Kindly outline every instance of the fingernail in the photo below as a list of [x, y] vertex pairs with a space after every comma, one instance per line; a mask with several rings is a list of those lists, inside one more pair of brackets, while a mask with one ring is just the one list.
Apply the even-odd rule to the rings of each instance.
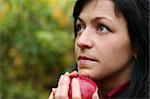
[[56, 92], [56, 88], [52, 88], [53, 96]]
[[69, 80], [69, 77], [68, 76], [64, 76], [64, 80], [67, 81]]
[[64, 75], [61, 75], [60, 80], [61, 82], [64, 78]]
[[71, 74], [75, 76], [78, 76], [78, 72], [77, 71], [73, 71]]
[[56, 88], [52, 88], [52, 91], [55, 92], [56, 90]]
[[64, 76], [65, 75], [69, 75], [69, 72], [65, 72]]
[[73, 78], [72, 81], [73, 83], [77, 83], [77, 79], [75, 78]]

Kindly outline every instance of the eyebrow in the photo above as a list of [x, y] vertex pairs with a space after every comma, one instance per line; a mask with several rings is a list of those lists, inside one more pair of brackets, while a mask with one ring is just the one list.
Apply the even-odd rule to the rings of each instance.
[[97, 17], [93, 19], [96, 20], [105, 19], [111, 22], [113, 21], [109, 18], [107, 17]]
[[83, 23], [86, 23], [79, 17], [76, 19]]
[[[111, 22], [113, 21], [109, 18], [105, 17], [97, 17], [91, 20], [93, 21], [91, 22], [103, 19], [105, 19]], [[76, 19], [80, 21], [83, 23], [85, 23], [84, 20], [83, 20], [79, 17]]]

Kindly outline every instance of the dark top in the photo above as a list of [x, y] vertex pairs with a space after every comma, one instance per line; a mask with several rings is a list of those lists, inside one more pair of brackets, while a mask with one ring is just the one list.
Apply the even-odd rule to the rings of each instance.
[[115, 98], [124, 92], [129, 88], [130, 81], [129, 81], [125, 82], [125, 83], [110, 91], [103, 96], [103, 99], [110, 99]]

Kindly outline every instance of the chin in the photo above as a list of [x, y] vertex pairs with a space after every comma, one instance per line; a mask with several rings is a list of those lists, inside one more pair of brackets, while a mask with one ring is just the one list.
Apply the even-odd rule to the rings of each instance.
[[93, 73], [92, 71], [88, 70], [80, 70], [79, 73], [79, 75], [82, 75], [87, 76], [96, 81], [102, 79], [104, 77], [101, 75], [97, 76], [99, 75]]
[[79, 75], [90, 76], [89, 71], [86, 69], [80, 69], [79, 71]]
[[79, 75], [82, 75], [87, 76], [93, 79], [97, 78], [93, 75], [93, 72], [87, 69], [80, 69], [79, 71]]

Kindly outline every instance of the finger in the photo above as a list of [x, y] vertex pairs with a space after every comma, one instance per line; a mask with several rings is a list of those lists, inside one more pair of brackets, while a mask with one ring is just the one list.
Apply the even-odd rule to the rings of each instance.
[[52, 91], [48, 99], [54, 99], [53, 93]]
[[60, 94], [63, 99], [67, 99], [68, 95], [69, 87], [70, 82], [70, 78], [68, 76], [64, 76], [63, 83], [61, 86]]
[[70, 76], [69, 72], [67, 72], [63, 75], [67, 76]]
[[68, 76], [73, 76], [77, 77], [78, 76], [78, 72], [77, 71], [73, 71], [72, 73], [67, 72], [63, 75]]
[[92, 96], [92, 99], [100, 99], [98, 95], [98, 93], [94, 93]]
[[64, 75], [61, 75], [59, 81], [58, 80], [58, 85], [57, 89], [55, 93], [55, 98], [58, 99], [60, 98], [61, 87], [63, 83]]
[[79, 81], [75, 78], [72, 79], [72, 85], [71, 83], [72, 89], [72, 99], [81, 99], [80, 86]]
[[98, 93], [98, 87], [94, 93], [93, 92], [92, 99], [100, 99]]
[[58, 85], [55, 96], [56, 99], [67, 99], [68, 98], [68, 94], [69, 88], [70, 78], [68, 76], [64, 76], [64, 74], [61, 79], [60, 77], [60, 80], [58, 84]]
[[62, 84], [64, 77], [64, 75], [61, 75], [59, 81], [58, 82], [58, 86]]
[[57, 88], [52, 88], [52, 91], [54, 95], [55, 95]]
[[78, 72], [77, 71], [73, 71], [70, 75], [78, 76]]

